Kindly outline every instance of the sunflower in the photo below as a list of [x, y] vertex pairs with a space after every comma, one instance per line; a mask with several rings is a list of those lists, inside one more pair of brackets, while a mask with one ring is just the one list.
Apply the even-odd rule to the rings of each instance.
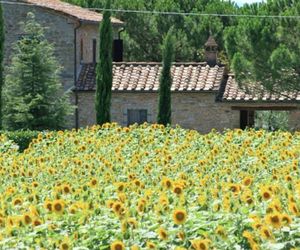
[[251, 177], [245, 177], [242, 182], [244, 186], [250, 186], [253, 180]]
[[241, 189], [239, 185], [237, 184], [232, 183], [232, 184], [229, 185], [229, 190], [234, 193], [238, 193], [240, 190]]
[[218, 235], [222, 238], [224, 238], [222, 239], [226, 238], [226, 234], [225, 230], [223, 226], [219, 226], [215, 229], [217, 230], [215, 231], [217, 235]]
[[39, 184], [37, 183], [39, 182], [32, 182], [32, 187], [36, 188], [36, 186], [37, 188]]
[[148, 249], [156, 249], [156, 245], [152, 242], [151, 241], [147, 241], [146, 246]]
[[296, 203], [292, 202], [291, 201], [288, 205], [290, 212], [294, 214], [295, 215], [299, 215], [299, 210]]
[[48, 200], [47, 199], [44, 203], [44, 205], [45, 209], [47, 209], [50, 213], [52, 210], [52, 202]]
[[271, 199], [272, 195], [271, 193], [268, 189], [264, 189], [261, 191], [261, 195], [264, 200], [268, 200]]
[[23, 221], [25, 225], [30, 225], [31, 224], [33, 219], [31, 214], [29, 213], [25, 213], [23, 216]]
[[175, 224], [179, 225], [184, 224], [187, 218], [187, 214], [185, 210], [180, 209], [176, 209], [173, 213], [173, 220]]
[[160, 227], [157, 232], [159, 236], [162, 240], [167, 240], [168, 239], [168, 235], [167, 231], [163, 228]]
[[119, 183], [115, 183], [115, 185], [117, 189], [118, 192], [123, 192], [125, 188], [125, 183], [123, 182], [117, 182]]
[[71, 192], [71, 188], [70, 185], [66, 184], [64, 184], [62, 188], [62, 189], [65, 194], [69, 194]]
[[38, 219], [34, 219], [33, 224], [32, 222], [33, 226], [40, 226], [42, 223], [42, 221]]
[[281, 227], [281, 215], [277, 213], [272, 213], [274, 214], [269, 214], [266, 216], [266, 220], [267, 224], [272, 225], [272, 227], [276, 228], [277, 229]]
[[243, 232], [242, 236], [248, 240], [249, 244], [251, 244], [255, 243], [255, 241], [254, 237], [252, 233], [246, 230], [246, 231]]
[[206, 239], [196, 239], [191, 241], [192, 245], [192, 247], [196, 250], [208, 250], [209, 248], [209, 246], [210, 240]]
[[115, 202], [114, 203], [112, 208], [116, 215], [120, 215], [119, 216], [123, 214], [125, 210], [124, 207], [124, 206], [121, 202], [117, 201]]
[[177, 237], [181, 240], [183, 241], [185, 238], [185, 233], [183, 231], [179, 231], [177, 234]]
[[113, 250], [125, 250], [125, 246], [123, 242], [119, 241], [115, 241], [111, 244], [110, 249]]
[[60, 245], [60, 250], [67, 250], [71, 249], [71, 247], [69, 243], [67, 242], [62, 242]]
[[172, 181], [168, 178], [164, 177], [162, 181], [163, 186], [167, 189], [170, 189], [172, 186]]
[[284, 225], [288, 225], [292, 223], [292, 218], [287, 214], [282, 214], [281, 217], [281, 221], [283, 224]]
[[137, 229], [137, 224], [138, 224], [135, 218], [129, 218], [127, 221], [130, 226], [135, 229], [136, 227]]
[[267, 239], [268, 240], [273, 239], [273, 235], [269, 228], [265, 226], [262, 226], [260, 230], [260, 235], [261, 235], [263, 239]]
[[22, 205], [23, 202], [21, 198], [15, 198], [12, 203], [13, 203], [14, 206], [17, 206]]
[[64, 211], [65, 204], [64, 203], [62, 200], [55, 200], [54, 202], [53, 200], [52, 207], [53, 211], [58, 214], [62, 214]]
[[134, 245], [132, 246], [131, 246], [130, 250], [139, 250], [140, 249], [139, 246], [135, 245]]
[[137, 210], [139, 213], [143, 213], [145, 210], [145, 203], [141, 201], [139, 201], [137, 206]]
[[175, 185], [173, 189], [173, 192], [177, 195], [181, 195], [183, 193], [183, 189], [182, 186], [179, 185]]

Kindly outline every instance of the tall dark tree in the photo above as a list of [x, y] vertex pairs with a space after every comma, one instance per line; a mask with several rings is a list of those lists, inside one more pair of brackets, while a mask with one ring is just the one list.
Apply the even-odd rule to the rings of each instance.
[[2, 95], [3, 77], [3, 66], [4, 48], [4, 25], [3, 14], [2, 5], [0, 2], [0, 130], [2, 127]]
[[172, 62], [174, 58], [174, 48], [173, 29], [171, 28], [167, 34], [164, 40], [163, 47], [163, 55], [162, 70], [160, 78], [159, 95], [159, 103], [158, 110], [157, 123], [165, 125], [170, 124], [171, 124], [171, 89], [172, 81], [171, 70]]
[[[96, 120], [97, 124], [102, 124], [110, 121], [111, 92], [112, 88], [112, 44], [113, 40], [112, 33], [112, 27], [110, 18], [112, 14], [108, 11], [105, 11], [103, 15], [103, 19], [100, 25], [100, 33], [99, 56], [99, 61], [97, 65], [96, 84], [96, 98], [95, 102], [96, 114]], [[106, 9], [111, 9], [111, 1], [107, 0], [106, 5]]]
[[5, 104], [3, 107], [3, 127], [10, 130], [25, 129], [36, 130], [57, 129], [66, 128], [68, 116], [72, 114], [72, 107], [67, 93], [64, 94], [60, 77], [61, 68], [58, 62], [54, 56], [54, 48], [47, 40], [44, 35], [44, 28], [36, 22], [33, 13], [28, 13], [26, 21], [23, 25], [22, 31], [24, 35], [15, 43], [10, 65], [7, 70], [3, 92]]

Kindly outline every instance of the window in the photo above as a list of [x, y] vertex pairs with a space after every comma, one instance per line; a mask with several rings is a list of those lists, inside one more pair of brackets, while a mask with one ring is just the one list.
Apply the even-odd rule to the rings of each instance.
[[128, 109], [127, 112], [127, 125], [130, 125], [135, 123], [140, 124], [147, 122], [147, 110], [145, 109]]
[[96, 63], [96, 58], [97, 44], [97, 40], [95, 39], [93, 39], [93, 63]]
[[81, 39], [80, 44], [80, 60], [82, 63], [83, 59], [83, 39]]
[[255, 111], [253, 110], [241, 110], [240, 113], [240, 127], [241, 129], [245, 129], [247, 127], [252, 127], [254, 126], [254, 122], [255, 118], [254, 120]]

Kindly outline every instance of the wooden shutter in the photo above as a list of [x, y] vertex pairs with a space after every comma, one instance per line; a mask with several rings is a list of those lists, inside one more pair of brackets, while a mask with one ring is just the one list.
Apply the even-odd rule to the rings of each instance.
[[129, 109], [127, 112], [127, 124], [130, 125], [135, 124], [133, 123], [141, 124], [145, 122], [147, 122], [147, 110], [143, 109]]
[[97, 40], [95, 39], [93, 39], [93, 63], [96, 63], [96, 58], [97, 44]]

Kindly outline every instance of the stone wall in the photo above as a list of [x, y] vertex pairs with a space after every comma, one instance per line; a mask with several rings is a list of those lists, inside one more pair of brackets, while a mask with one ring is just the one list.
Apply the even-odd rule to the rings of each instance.
[[[227, 128], [235, 128], [239, 127], [239, 111], [231, 110], [230, 105], [218, 103], [215, 102], [215, 93], [172, 93], [172, 123], [177, 124], [188, 129], [195, 129], [204, 133], [208, 132], [213, 128], [220, 130]], [[147, 121], [151, 123], [156, 123], [158, 97], [157, 93], [128, 93], [114, 92], [112, 95], [112, 102], [111, 113], [112, 121], [116, 122], [123, 126], [127, 126], [127, 109], [147, 109]], [[82, 127], [89, 125], [95, 124], [94, 96], [94, 92], [79, 92], [79, 126]]]
[[[243, 107], [250, 107], [282, 107], [284, 104], [250, 104], [244, 103], [236, 104], [215, 102], [215, 93], [181, 93], [172, 93], [172, 124], [178, 124], [184, 128], [197, 130], [204, 133], [208, 132], [213, 128], [221, 131], [228, 128], [232, 129], [240, 127], [240, 111], [231, 108], [235, 106]], [[123, 126], [127, 126], [127, 109], [147, 109], [147, 121], [155, 124], [157, 115], [158, 96], [157, 93], [146, 93], [114, 92], [112, 95], [112, 102], [111, 113], [112, 121], [116, 122]], [[79, 92], [79, 103], [78, 107], [79, 115], [79, 126], [82, 127], [95, 124], [94, 92]], [[290, 110], [289, 125], [291, 129], [296, 130], [296, 129], [300, 130], [300, 105], [297, 110]]]
[[[99, 25], [97, 24], [82, 24], [78, 30], [77, 33], [77, 56], [78, 68], [80, 65], [80, 63], [92, 63], [93, 61], [93, 40], [96, 39], [96, 61], [98, 61], [99, 43]], [[115, 25], [113, 27], [113, 32], [114, 38], [116, 38], [118, 34], [118, 30], [119, 26]], [[81, 55], [82, 52], [82, 57]]]
[[[300, 110], [294, 110], [295, 111], [290, 111], [289, 120], [289, 126], [291, 129], [300, 131]], [[300, 107], [298, 108], [300, 109]]]
[[64, 88], [67, 89], [74, 85], [74, 28], [76, 24], [74, 20], [67, 17], [54, 11], [39, 7], [18, 4], [18, 5], [3, 3], [3, 9], [5, 29], [5, 56], [4, 65], [9, 65], [12, 50], [12, 46], [23, 33], [20, 27], [20, 22], [24, 22], [28, 12], [32, 12], [35, 14], [37, 22], [39, 22], [43, 27], [47, 27], [45, 31], [46, 37], [48, 41], [54, 44], [55, 50], [55, 56], [63, 67], [62, 78]]

